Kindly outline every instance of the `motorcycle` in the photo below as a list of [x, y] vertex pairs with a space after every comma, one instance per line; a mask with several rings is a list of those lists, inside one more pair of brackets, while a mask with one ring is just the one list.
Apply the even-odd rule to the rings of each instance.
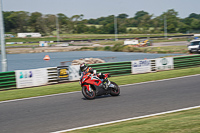
[[[97, 96], [106, 95], [117, 96], [120, 94], [120, 89], [118, 85], [114, 82], [110, 81], [109, 82], [108, 84], [103, 83], [104, 81], [104, 80], [99, 78], [96, 74], [83, 74], [81, 78], [80, 79], [80, 84], [82, 88], [82, 93], [85, 98], [90, 100], [95, 98]], [[110, 77], [109, 73], [105, 74], [103, 75], [105, 75], [104, 79], [108, 79], [106, 78]]]

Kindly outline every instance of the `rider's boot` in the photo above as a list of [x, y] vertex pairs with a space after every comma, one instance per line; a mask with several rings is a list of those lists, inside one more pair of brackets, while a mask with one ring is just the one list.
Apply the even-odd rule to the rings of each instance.
[[110, 82], [106, 77], [106, 80], [105, 78], [103, 82], [104, 86], [104, 89], [107, 90], [110, 84]]

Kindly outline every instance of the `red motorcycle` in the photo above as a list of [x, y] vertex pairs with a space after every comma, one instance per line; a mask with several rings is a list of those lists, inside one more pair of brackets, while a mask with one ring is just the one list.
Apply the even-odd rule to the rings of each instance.
[[110, 81], [107, 83], [103, 83], [105, 78], [106, 80], [109, 76], [109, 74], [105, 74], [105, 75], [104, 79], [101, 79], [96, 75], [91, 74], [87, 75], [89, 74], [85, 74], [81, 76], [80, 83], [82, 88], [82, 92], [83, 96], [87, 99], [93, 99], [97, 96], [106, 95], [110, 94], [112, 96], [118, 96], [120, 94], [120, 90], [119, 86], [115, 83], [111, 81]]

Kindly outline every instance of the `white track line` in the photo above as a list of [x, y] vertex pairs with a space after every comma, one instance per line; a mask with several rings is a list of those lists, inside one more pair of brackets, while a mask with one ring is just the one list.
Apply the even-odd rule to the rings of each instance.
[[110, 124], [121, 122], [128, 121], [128, 120], [132, 120], [144, 118], [155, 116], [166, 114], [177, 112], [182, 111], [193, 109], [198, 108], [200, 108], [200, 104], [199, 106], [190, 107], [181, 109], [175, 110], [164, 112], [153, 114], [142, 116], [130, 118], [119, 120], [113, 121], [102, 123], [90, 125], [81, 127], [74, 128], [60, 131], [52, 132], [53, 133], [61, 133], [71, 131], [82, 129], [93, 127], [105, 125]]
[[[70, 94], [79, 92], [81, 91], [74, 91], [76, 92], [72, 92], [62, 93], [49, 95], [39, 96], [26, 98], [18, 99], [3, 101], [1, 101], [0, 104], [3, 103], [13, 102], [18, 101], [28, 100], [33, 99], [42, 98], [56, 96]], [[121, 85], [119, 86], [121, 87], [135, 85], [145, 84], [148, 83], [157, 82], [169, 80], [179, 79], [184, 78], [196, 76], [199, 76], [200, 74], [195, 74], [197, 75], [192, 75], [180, 77], [165, 79], [160, 80], [150, 81], [144, 82], [131, 84]]]

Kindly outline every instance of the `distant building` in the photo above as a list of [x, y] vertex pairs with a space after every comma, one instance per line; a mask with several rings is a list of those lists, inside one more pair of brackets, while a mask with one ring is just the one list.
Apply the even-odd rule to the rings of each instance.
[[20, 37], [41, 37], [41, 34], [39, 33], [17, 33], [17, 36]]

